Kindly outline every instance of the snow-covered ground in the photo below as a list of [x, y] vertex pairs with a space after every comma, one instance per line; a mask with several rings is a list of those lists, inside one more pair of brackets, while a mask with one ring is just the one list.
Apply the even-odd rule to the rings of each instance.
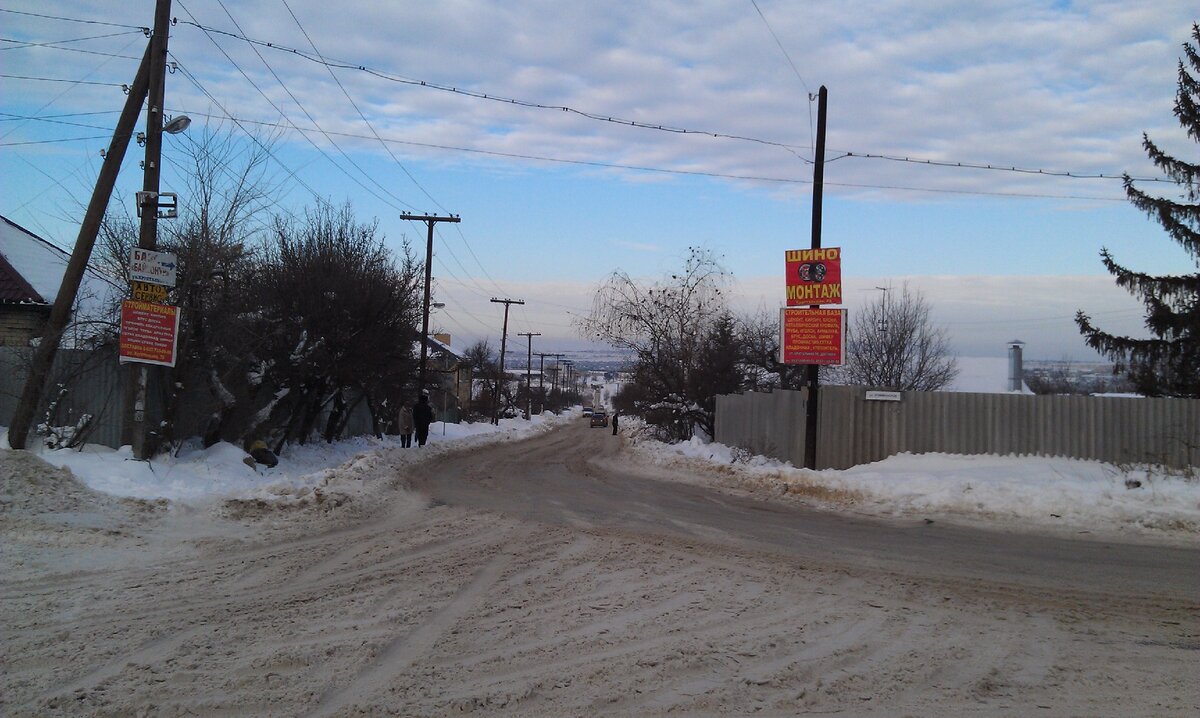
[[[969, 580], [928, 560], [910, 566], [843, 552], [841, 544], [791, 555], [760, 549], [681, 516], [679, 535], [612, 530], [587, 510], [587, 481], [566, 525], [415, 492], [439, 469], [477, 491], [503, 491], [510, 471], [539, 466], [631, 472], [637, 479], [696, 482], [769, 500], [881, 515], [934, 516], [935, 527], [904, 521], [920, 541], [941, 533], [943, 520], [1057, 526], [1196, 545], [1199, 482], [1165, 475], [1131, 474], [1090, 462], [1007, 457], [902, 456], [846, 471], [810, 472], [700, 441], [668, 446], [641, 437], [635, 421], [622, 421], [623, 440], [584, 428], [576, 412], [530, 422], [434, 427], [429, 446], [404, 450], [392, 438], [287, 447], [277, 468], [249, 467], [236, 446], [186, 447], [173, 457], [138, 463], [125, 451], [0, 452], [0, 629], [6, 651], [0, 678], [0, 715], [501, 715], [550, 718], [565, 715], [990, 715], [1194, 716], [1200, 699], [1194, 679], [1196, 606], [1185, 563], [1195, 550], [1054, 541], [1126, 567], [1146, 558], [1176, 580], [1167, 587], [1127, 581], [1122, 569], [1100, 583], [1044, 583], [1046, 576], [988, 564], [989, 581]], [[484, 445], [519, 440], [569, 421], [576, 425], [521, 445]], [[750, 502], [712, 500], [708, 511], [746, 510]], [[650, 495], [666, 498], [688, 487], [653, 483]], [[835, 518], [832, 523], [874, 531], [874, 524]]]
[[[786, 496], [815, 498], [827, 508], [881, 516], [935, 516], [964, 522], [1030, 528], [1187, 543], [1200, 543], [1200, 475], [1137, 467], [1119, 467], [1099, 462], [1047, 457], [922, 455], [905, 454], [845, 470], [806, 471], [765, 457], [753, 456], [720, 444], [692, 441], [671, 446], [639, 437], [635, 420], [624, 420], [621, 432], [635, 438], [637, 454], [650, 464], [687, 465], [694, 470], [682, 473], [701, 483], [732, 483], [761, 497]], [[224, 442], [206, 450], [187, 444], [175, 455], [144, 462], [133, 460], [128, 447], [117, 450], [91, 445], [81, 450], [41, 451], [41, 459], [67, 469], [91, 489], [118, 496], [198, 504], [228, 498], [291, 502], [329, 491], [351, 494], [369, 489], [356, 478], [355, 463], [367, 461], [380, 450], [399, 447], [396, 438], [359, 437], [338, 442], [287, 446], [276, 468], [245, 465], [246, 453]], [[413, 461], [473, 444], [517, 440], [578, 418], [578, 410], [554, 416], [502, 420], [500, 424], [433, 424], [428, 446], [389, 452], [390, 460]], [[0, 447], [7, 448], [7, 433], [0, 433]]]

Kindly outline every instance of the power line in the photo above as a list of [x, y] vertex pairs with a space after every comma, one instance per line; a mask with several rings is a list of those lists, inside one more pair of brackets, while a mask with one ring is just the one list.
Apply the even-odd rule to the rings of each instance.
[[[1079, 179], [1110, 179], [1123, 180], [1124, 174], [1087, 173], [1027, 168], [979, 163], [950, 161], [854, 152], [847, 152], [831, 161], [847, 158], [876, 159], [933, 166], [1010, 172], [1015, 173]], [[1131, 179], [1138, 182], [1175, 182], [1165, 178], [1150, 178], [1140, 177]]]
[[[807, 185], [812, 183], [811, 179], [791, 178], [684, 170], [560, 158], [538, 155], [495, 151], [388, 138], [384, 138], [385, 142], [449, 151], [462, 152], [507, 158], [643, 172], [781, 184]], [[949, 193], [988, 196], [1055, 199], [1069, 199], [1126, 202], [1124, 197], [1108, 197], [1027, 193], [1016, 193], [941, 189], [894, 185], [877, 185], [846, 183], [835, 183], [826, 181], [826, 186], [841, 186], [857, 188], [940, 193]], [[245, 119], [241, 122], [283, 129], [303, 130], [283, 124]], [[362, 139], [371, 139], [371, 137], [352, 133], [329, 131], [331, 135]], [[190, 112], [199, 117], [209, 116], [201, 112]]]
[[[71, 50], [75, 48], [64, 48], [58, 46], [66, 44], [126, 35], [138, 33], [138, 31], [127, 31], [122, 32], [57, 41], [45, 42], [30, 42], [21, 40], [6, 38], [0, 38], [0, 42], [13, 43], [14, 47], [8, 47], [0, 48], [0, 51], [23, 49], [31, 47], [43, 47], [55, 49]], [[107, 54], [98, 52], [78, 50], [85, 52], [91, 52], [94, 54]], [[141, 58], [121, 56], [130, 59], [140, 60]]]
[[281, 0], [299, 29], [322, 62], [332, 78], [342, 91], [351, 105], [392, 159], [400, 168], [413, 184], [440, 209], [448, 213], [449, 211], [436, 200], [416, 179], [413, 175], [395, 155], [379, 135], [374, 126], [361, 110], [345, 87], [329, 65], [324, 63], [324, 59], [312, 39], [288, 4], [286, 0]]
[[[290, 123], [293, 128], [336, 168], [358, 185], [384, 203], [398, 210], [402, 209], [381, 196], [335, 161], [301, 129], [292, 122], [286, 113], [266, 94], [216, 41], [206, 29], [205, 34], [213, 44], [238, 71], [281, 116]], [[301, 110], [307, 115], [319, 132], [325, 136], [340, 154], [366, 178], [377, 185], [377, 181], [367, 173], [317, 124], [315, 120], [299, 102], [266, 61], [259, 55], [260, 59], [268, 69]], [[195, 20], [190, 11], [180, 2], [180, 6]], [[411, 207], [401, 199], [395, 198], [400, 204]], [[200, 26], [193, 22], [181, 21], [185, 24]], [[385, 194], [392, 194], [379, 185]]]
[[4, 74], [0, 74], [0, 78], [33, 81], [64, 83], [68, 83], [78, 85], [90, 85], [116, 87], [125, 87], [127, 84], [106, 82], [81, 80], [58, 78], [51, 78], [36, 76], [31, 76]]
[[23, 15], [27, 16], [86, 24], [100, 25], [135, 29], [143, 31], [148, 35], [150, 30], [148, 26], [140, 26], [101, 21], [59, 16], [0, 8], [0, 12]]
[[204, 31], [228, 36], [247, 43], [294, 55], [315, 63], [337, 68], [358, 71], [391, 82], [430, 89], [488, 101], [534, 109], [566, 112], [597, 121], [644, 129], [683, 135], [697, 135], [755, 143], [783, 149], [805, 162], [811, 162], [795, 152], [796, 146], [764, 139], [705, 130], [697, 130], [662, 124], [637, 121], [583, 110], [563, 105], [554, 105], [474, 91], [429, 81], [409, 78], [346, 61], [326, 59], [312, 56], [304, 51], [271, 42], [259, 40], [190, 22], [180, 22], [194, 26]]
[[111, 135], [91, 135], [93, 136], [54, 139], [22, 141], [18, 142], [0, 142], [0, 147], [10, 147], [30, 145], [45, 144], [61, 143], [81, 141], [87, 141], [99, 139], [107, 139]]

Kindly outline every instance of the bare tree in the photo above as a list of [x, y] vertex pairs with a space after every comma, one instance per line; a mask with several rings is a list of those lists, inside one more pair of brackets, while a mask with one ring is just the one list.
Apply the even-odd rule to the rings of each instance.
[[652, 283], [642, 282], [621, 271], [614, 272], [594, 293], [592, 312], [577, 325], [584, 336], [605, 341], [615, 347], [633, 351], [636, 357], [633, 372], [641, 394], [635, 410], [671, 438], [688, 439], [696, 426], [711, 436], [713, 429], [713, 392], [739, 383], [727, 376], [714, 376], [714, 358], [720, 356], [720, 370], [737, 372], [737, 361], [725, 361], [725, 347], [709, 346], [732, 342], [732, 328], [723, 290], [730, 276], [707, 249], [691, 248], [682, 271]]
[[906, 283], [897, 291], [891, 288], [858, 312], [848, 332], [846, 378], [849, 383], [898, 391], [935, 391], [949, 385], [958, 375], [957, 363], [951, 355], [946, 330], [933, 326], [930, 317], [930, 306], [919, 291], [911, 291]]
[[479, 418], [492, 416], [496, 387], [499, 380], [498, 359], [487, 339], [480, 339], [466, 349], [463, 355], [465, 361], [471, 367], [474, 380], [480, 383], [480, 391], [477, 398], [472, 387], [471, 416]]

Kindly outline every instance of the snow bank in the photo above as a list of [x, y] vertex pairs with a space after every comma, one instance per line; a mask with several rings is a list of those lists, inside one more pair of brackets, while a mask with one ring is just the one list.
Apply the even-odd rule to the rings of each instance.
[[676, 459], [709, 464], [748, 488], [824, 498], [834, 496], [853, 502], [855, 509], [882, 516], [942, 515], [992, 523], [1031, 525], [1093, 531], [1169, 535], [1192, 542], [1200, 540], [1200, 478], [1150, 467], [1124, 469], [1100, 462], [1061, 458], [982, 455], [904, 454], [844, 470], [811, 471], [716, 443], [705, 444], [695, 439], [674, 446], [639, 438], [639, 450], [655, 463], [668, 464]]

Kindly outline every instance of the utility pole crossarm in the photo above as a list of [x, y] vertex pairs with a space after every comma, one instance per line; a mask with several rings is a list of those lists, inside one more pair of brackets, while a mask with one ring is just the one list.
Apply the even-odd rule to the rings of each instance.
[[426, 222], [428, 227], [424, 279], [422, 326], [420, 341], [420, 356], [417, 395], [422, 395], [425, 390], [427, 369], [429, 317], [431, 294], [431, 263], [433, 250], [434, 228], [438, 222], [460, 223], [461, 219], [456, 215], [437, 216], [433, 215], [414, 215], [407, 213], [401, 213], [400, 218], [404, 220], [421, 221]]

